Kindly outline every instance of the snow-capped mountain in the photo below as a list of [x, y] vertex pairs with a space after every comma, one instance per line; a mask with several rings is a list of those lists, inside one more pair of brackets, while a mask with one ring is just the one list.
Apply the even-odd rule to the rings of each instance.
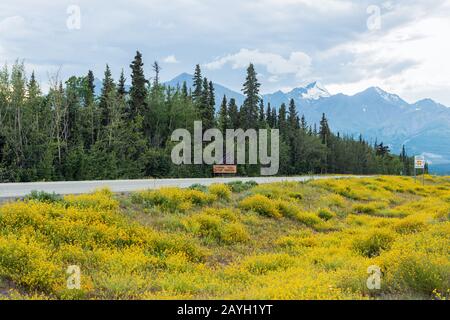
[[295, 88], [290, 91], [285, 93], [281, 91], [278, 91], [272, 94], [267, 94], [262, 97], [266, 103], [271, 103], [271, 105], [278, 106], [283, 103], [288, 104], [291, 99], [294, 99], [294, 101], [298, 102], [302, 100], [318, 100], [322, 98], [327, 98], [331, 96], [329, 92], [318, 82], [314, 82], [309, 84], [304, 87], [299, 87]]
[[321, 98], [326, 98], [331, 96], [329, 92], [319, 83], [317, 82], [313, 82], [305, 87], [306, 91], [302, 96], [303, 99], [317, 100]]

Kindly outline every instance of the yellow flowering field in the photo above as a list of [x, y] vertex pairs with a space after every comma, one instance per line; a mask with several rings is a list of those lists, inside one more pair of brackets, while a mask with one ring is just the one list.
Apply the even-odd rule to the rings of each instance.
[[[5, 299], [448, 299], [450, 295], [450, 178], [425, 176], [425, 187], [409, 177], [380, 177], [319, 180], [304, 183], [290, 182], [261, 185], [250, 183], [215, 184], [209, 187], [195, 185], [188, 189], [168, 188], [153, 191], [146, 190], [128, 195], [115, 195], [106, 189], [89, 195], [53, 196], [31, 196], [19, 201], [0, 205], [0, 298]], [[79, 268], [79, 283], [74, 287], [69, 285], [73, 275], [67, 269], [72, 266]]]

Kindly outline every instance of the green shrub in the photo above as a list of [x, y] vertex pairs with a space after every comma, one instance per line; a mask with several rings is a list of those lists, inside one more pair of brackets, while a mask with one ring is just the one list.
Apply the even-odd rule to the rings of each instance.
[[294, 259], [286, 254], [266, 254], [264, 255], [254, 256], [246, 259], [243, 263], [244, 268], [247, 269], [250, 273], [260, 275], [265, 274], [272, 271], [283, 270], [287, 269], [294, 264]]
[[186, 230], [191, 232], [198, 236], [221, 243], [230, 244], [239, 242], [243, 242], [249, 239], [249, 236], [245, 228], [240, 223], [236, 222], [227, 223], [218, 216], [210, 215], [205, 212], [191, 216], [184, 221], [184, 223]]
[[354, 212], [361, 214], [374, 215], [380, 210], [386, 208], [386, 203], [382, 202], [372, 202], [370, 203], [365, 203], [367, 204], [362, 203], [354, 204], [352, 208]]
[[241, 201], [239, 205], [242, 209], [247, 210], [251, 210], [259, 214], [264, 216], [280, 218], [282, 216], [277, 208], [276, 203], [265, 196], [257, 194], [252, 196], [248, 197]]
[[250, 189], [259, 185], [256, 181], [252, 180], [244, 182], [244, 187], [245, 185], [246, 190]]
[[248, 190], [258, 185], [255, 181], [249, 181], [245, 182], [239, 181], [233, 181], [226, 184], [227, 185], [231, 188], [232, 192], [236, 193], [240, 193]]
[[394, 230], [398, 233], [403, 234], [410, 234], [419, 232], [425, 229], [427, 224], [423, 221], [418, 219], [407, 218], [399, 222], [394, 226]]
[[322, 223], [322, 221], [318, 216], [313, 213], [309, 212], [299, 211], [295, 217], [295, 219], [304, 224], [307, 226], [312, 227], [316, 226]]
[[184, 212], [190, 209], [194, 206], [202, 206], [213, 203], [216, 199], [214, 195], [205, 193], [201, 191], [192, 189], [168, 188], [163, 188], [156, 190], [150, 190], [138, 192], [132, 194], [132, 202], [136, 204], [141, 204], [148, 208], [155, 206], [159, 207], [164, 211], [175, 212], [177, 211]]
[[212, 194], [208, 194], [197, 190], [187, 190], [185, 193], [185, 197], [192, 203], [195, 205], [202, 206], [210, 204], [214, 202], [217, 198], [216, 196]]
[[248, 240], [250, 238], [247, 231], [243, 225], [235, 222], [236, 223], [230, 223], [224, 226], [222, 230], [221, 231], [220, 237], [223, 242], [227, 244], [231, 244], [235, 243], [244, 242]]
[[318, 210], [318, 215], [322, 220], [327, 221], [335, 217], [336, 215], [330, 209], [326, 208], [322, 208]]
[[30, 194], [25, 197], [25, 200], [28, 201], [33, 200], [41, 202], [50, 203], [55, 203], [62, 202], [63, 200], [62, 196], [55, 193], [48, 193], [43, 191], [39, 191], [33, 190]]
[[277, 208], [279, 211], [283, 216], [291, 218], [295, 218], [296, 216], [299, 212], [300, 211], [298, 207], [294, 204], [283, 200], [277, 200], [276, 203]]
[[353, 244], [353, 248], [359, 253], [364, 256], [370, 258], [375, 257], [380, 255], [382, 251], [390, 249], [395, 239], [391, 233], [383, 231], [375, 231], [365, 237], [355, 240]]
[[234, 210], [227, 208], [218, 209], [216, 208], [206, 208], [200, 212], [207, 215], [216, 216], [217, 216], [221, 218], [226, 221], [234, 222], [238, 220], [237, 214]]
[[200, 191], [203, 192], [207, 192], [208, 190], [208, 188], [204, 185], [200, 184], [196, 183], [198, 184], [192, 184], [189, 188], [189, 189], [194, 190]]
[[435, 290], [443, 292], [449, 289], [450, 281], [448, 265], [437, 263], [432, 259], [428, 259], [424, 256], [408, 255], [401, 257], [397, 257], [398, 260], [391, 269], [389, 265], [387, 265], [387, 280], [390, 288], [396, 291], [405, 292], [414, 292], [423, 294], [427, 296], [431, 297]]
[[209, 193], [213, 194], [213, 195], [217, 196], [217, 198], [225, 200], [229, 200], [231, 199], [231, 195], [232, 193], [229, 187], [230, 186], [228, 186], [224, 184], [212, 184], [208, 189]]
[[300, 200], [304, 199], [303, 198], [303, 195], [299, 192], [291, 192], [290, 194], [289, 192], [289, 197], [293, 199]]
[[[134, 204], [140, 204], [148, 208], [155, 206], [159, 207], [164, 211], [168, 211], [172, 212], [179, 211], [183, 212], [191, 208], [192, 204], [186, 199], [186, 194], [183, 190], [176, 188], [164, 188], [157, 190], [150, 190], [133, 193], [131, 199]], [[189, 191], [196, 191], [194, 190], [186, 190]]]

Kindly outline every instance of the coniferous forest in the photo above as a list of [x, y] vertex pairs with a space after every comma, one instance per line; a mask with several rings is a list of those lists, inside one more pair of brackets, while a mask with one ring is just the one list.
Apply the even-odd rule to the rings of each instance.
[[[48, 93], [44, 94], [33, 73], [27, 76], [23, 63], [17, 62], [12, 66], [4, 66], [0, 72], [0, 182], [14, 182], [68, 180], [129, 179], [152, 177], [208, 177], [213, 175], [210, 165], [172, 165], [170, 155], [174, 142], [170, 141], [171, 133], [178, 128], [193, 129], [194, 120], [202, 120], [204, 129], [215, 127], [221, 129], [276, 128], [280, 130], [280, 166], [279, 175], [295, 175], [315, 173], [374, 174], [412, 174], [413, 161], [404, 151], [399, 155], [392, 155], [384, 143], [370, 143], [362, 137], [350, 137], [331, 131], [325, 113], [319, 123], [310, 123], [301, 115], [293, 101], [289, 105], [271, 106], [260, 99], [260, 86], [253, 64], [248, 67], [242, 90], [246, 98], [242, 106], [238, 106], [234, 99], [224, 98], [216, 113], [214, 86], [212, 82], [202, 76], [200, 65], [195, 66], [194, 87], [189, 89], [186, 83], [177, 88], [167, 87], [160, 82], [160, 68], [157, 62], [152, 64], [152, 75], [145, 75], [142, 55], [138, 51], [130, 65], [131, 87], [126, 86], [127, 81], [123, 69], [119, 79], [113, 79], [110, 68], [106, 64], [100, 96], [95, 96], [94, 75], [90, 70], [84, 77], [71, 76], [65, 83], [55, 75], [49, 78], [51, 86]], [[243, 165], [238, 167], [239, 175], [256, 176], [260, 171], [258, 165]]]

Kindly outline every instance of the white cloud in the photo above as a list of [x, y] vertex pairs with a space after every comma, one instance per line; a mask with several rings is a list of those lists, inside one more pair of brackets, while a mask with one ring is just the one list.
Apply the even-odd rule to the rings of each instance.
[[163, 60], [164, 63], [173, 64], [179, 63], [179, 62], [175, 56], [176, 55], [170, 55], [166, 57]]
[[23, 35], [25, 30], [25, 20], [22, 16], [16, 15], [17, 16], [12, 16], [5, 18], [4, 19], [0, 21], [0, 34], [2, 34], [2, 37], [7, 37], [14, 36]]
[[278, 6], [284, 6], [291, 5], [305, 7], [310, 8], [316, 11], [321, 12], [328, 12], [333, 11], [331, 12], [342, 11], [347, 11], [353, 8], [354, 6], [351, 1], [345, 0], [323, 0], [319, 1], [315, 0], [263, 0], [264, 5], [271, 7]]
[[266, 80], [272, 83], [275, 83], [279, 81], [280, 80], [279, 76], [275, 75], [273, 75], [271, 76]]
[[[349, 94], [353, 94], [370, 86], [380, 86], [389, 91], [397, 93], [411, 102], [427, 97], [431, 97], [443, 101], [450, 101], [450, 95], [446, 92], [450, 86], [450, 64], [448, 60], [450, 53], [450, 44], [448, 40], [448, 30], [450, 30], [450, 21], [443, 17], [430, 17], [394, 28], [381, 35], [367, 35], [357, 40], [339, 45], [325, 52], [319, 59], [326, 59], [350, 56], [351, 58], [342, 62], [340, 73], [347, 76], [336, 82], [326, 84], [334, 92], [343, 92]], [[350, 74], [353, 78], [349, 79]]]
[[[231, 64], [233, 69], [244, 69], [251, 63], [264, 66], [271, 75], [277, 76], [293, 74], [299, 77], [305, 76], [310, 72], [312, 59], [306, 54], [300, 51], [292, 52], [287, 59], [280, 55], [272, 53], [264, 52], [257, 50], [241, 49], [240, 51], [234, 54], [230, 54], [203, 65], [210, 70], [216, 70], [220, 69], [227, 64]], [[272, 80], [279, 79], [271, 77]]]

